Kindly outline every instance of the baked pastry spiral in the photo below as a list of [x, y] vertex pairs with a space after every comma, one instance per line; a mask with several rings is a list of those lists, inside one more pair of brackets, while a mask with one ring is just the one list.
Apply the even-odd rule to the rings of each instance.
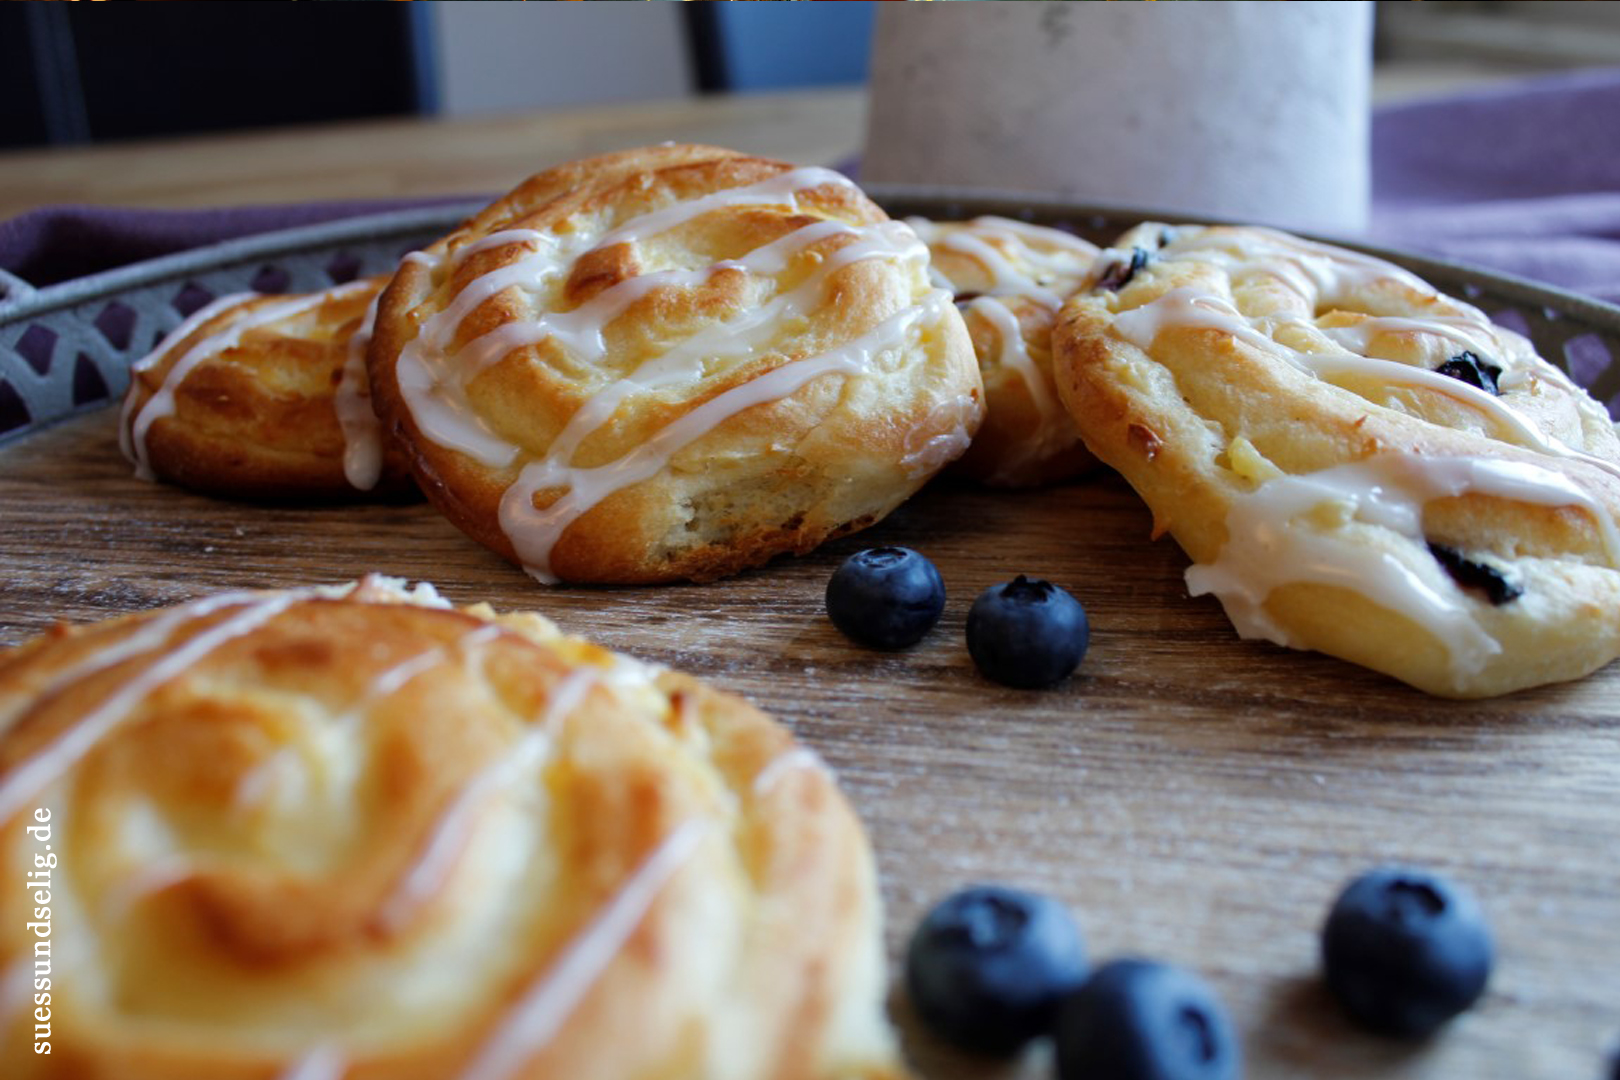
[[927, 249], [904, 223], [891, 221], [845, 177], [708, 147], [665, 145], [581, 161], [534, 176], [452, 235], [405, 259], [381, 300], [369, 361], [378, 412], [407, 448], [418, 483], [453, 524], [544, 581], [646, 583], [722, 576], [876, 522], [966, 448], [980, 421], [982, 389], [965, 329], [946, 292], [930, 285]]
[[1118, 241], [1095, 285], [1065, 305], [1055, 334], [1059, 391], [1093, 451], [1125, 476], [1153, 510], [1156, 533], [1170, 532], [1194, 562], [1186, 577], [1192, 594], [1215, 594], [1241, 635], [1344, 657], [1439, 695], [1474, 698], [1584, 675], [1620, 655], [1620, 441], [1605, 410], [1521, 338], [1401, 269], [1371, 257], [1260, 228], [1144, 226]]
[[371, 404], [364, 359], [375, 302], [387, 277], [373, 277], [305, 295], [234, 294], [220, 298], [190, 316], [134, 367], [120, 416], [120, 445], [143, 479], [161, 478], [198, 491], [245, 498], [352, 497], [365, 493], [388, 495], [410, 490], [411, 482], [402, 455], [384, 441]]
[[13, 1080], [94, 1076], [106, 1080], [411, 1080], [869, 1078], [900, 1076], [882, 1007], [884, 973], [872, 859], [858, 819], [817, 757], [744, 701], [563, 634], [542, 617], [450, 608], [429, 589], [370, 579], [343, 588], [228, 593], [83, 628], [61, 628], [0, 655], [0, 863], [15, 882], [0, 898], [0, 1071]]
[[1051, 373], [1051, 331], [1059, 307], [1087, 278], [1099, 252], [1095, 245], [1064, 231], [996, 216], [984, 216], [963, 222], [937, 222], [915, 217], [906, 219], [929, 246], [936, 280], [952, 291], [970, 332], [985, 388], [986, 417], [969, 450], [952, 467], [954, 472], [994, 487], [1035, 487], [1071, 478], [1097, 464], [1058, 397]]

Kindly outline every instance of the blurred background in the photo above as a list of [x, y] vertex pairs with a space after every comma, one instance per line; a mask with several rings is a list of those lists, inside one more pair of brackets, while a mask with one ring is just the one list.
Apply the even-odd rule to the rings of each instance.
[[[593, 104], [858, 84], [865, 78], [874, 4], [860, 1], [812, 7], [790, 3], [566, 4], [541, 14], [524, 4], [497, 2], [335, 3], [294, 11], [284, 5], [149, 5], [0, 3], [0, 148], [38, 147], [388, 116], [466, 117]], [[1377, 4], [1375, 93], [1383, 99], [1418, 96], [1503, 78], [1620, 63], [1620, 2], [1490, 0], [1393, 0]]]

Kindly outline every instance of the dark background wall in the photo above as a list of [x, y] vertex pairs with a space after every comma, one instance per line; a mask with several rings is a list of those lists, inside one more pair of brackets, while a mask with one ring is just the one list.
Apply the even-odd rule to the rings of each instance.
[[513, 89], [534, 88], [533, 107], [545, 107], [544, 75], [531, 56], [548, 37], [557, 48], [588, 47], [599, 60], [604, 92], [620, 53], [613, 41], [582, 32], [591, 20], [615, 34], [631, 28], [669, 55], [679, 54], [692, 79], [674, 92], [740, 92], [864, 81], [874, 4], [870, 1], [824, 5], [692, 3], [667, 11], [513, 10], [530, 5], [351, 3], [303, 4], [0, 4], [0, 148], [88, 142], [441, 111], [440, 70], [447, 19], [464, 26], [482, 21], [493, 32], [516, 38], [504, 65], [484, 51], [460, 59]]

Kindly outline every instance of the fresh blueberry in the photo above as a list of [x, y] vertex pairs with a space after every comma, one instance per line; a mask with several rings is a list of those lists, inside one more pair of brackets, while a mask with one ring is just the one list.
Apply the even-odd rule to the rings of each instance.
[[1524, 595], [1524, 587], [1517, 578], [1488, 563], [1468, 559], [1457, 549], [1431, 542], [1427, 546], [1432, 556], [1461, 587], [1480, 590], [1492, 605], [1500, 607]]
[[1013, 581], [989, 588], [979, 595], [969, 611], [966, 626], [966, 643], [972, 659], [986, 677], [1011, 687], [1040, 688], [1056, 684], [1074, 671], [1084, 657], [1089, 643], [1089, 622], [1082, 605], [1067, 592], [1051, 583], [1019, 576]]
[[1495, 396], [1500, 396], [1499, 379], [1502, 373], [1502, 368], [1482, 359], [1471, 351], [1465, 351], [1445, 361], [1436, 369], [1438, 373], [1451, 377]]
[[923, 1023], [942, 1039], [963, 1048], [987, 1054], [1010, 1055], [1031, 1040], [1051, 1033], [1058, 1003], [1084, 981], [1088, 963], [1079, 927], [1068, 910], [1056, 899], [998, 886], [976, 886], [951, 895], [932, 909], [915, 930], [906, 952], [905, 977], [911, 1002]]
[[1147, 265], [1151, 258], [1151, 252], [1141, 247], [1133, 247], [1130, 257], [1128, 261], [1116, 253], [1114, 259], [1105, 269], [1093, 289], [1117, 291], [1133, 280], [1137, 272]]
[[1058, 1080], [1232, 1080], [1240, 1074], [1241, 1053], [1231, 1024], [1215, 992], [1197, 975], [1177, 966], [1144, 959], [1120, 959], [1102, 966], [1060, 1006], [1056, 1036]]
[[1494, 944], [1480, 907], [1467, 892], [1430, 871], [1407, 867], [1378, 867], [1348, 884], [1332, 907], [1322, 930], [1322, 958], [1326, 984], [1354, 1020], [1375, 1032], [1406, 1037], [1424, 1037], [1473, 1004], [1485, 990], [1493, 960]]
[[826, 589], [826, 606], [830, 619], [839, 630], [860, 643], [879, 649], [900, 649], [916, 643], [936, 624], [945, 606], [945, 588], [937, 569], [927, 558], [913, 550], [901, 547], [885, 547], [863, 550], [849, 557], [833, 574]]

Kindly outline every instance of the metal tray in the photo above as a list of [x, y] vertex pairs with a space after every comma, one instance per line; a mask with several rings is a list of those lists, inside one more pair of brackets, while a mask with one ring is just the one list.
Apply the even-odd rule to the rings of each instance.
[[[392, 267], [403, 254], [446, 233], [482, 205], [469, 203], [386, 213], [268, 233], [135, 264], [38, 290], [0, 271], [0, 443], [18, 439], [43, 426], [120, 399], [128, 383], [128, 368], [187, 315], [218, 295], [236, 291], [307, 292]], [[1620, 307], [1512, 276], [1448, 261], [1327, 237], [1328, 241], [1373, 254], [1412, 270], [1442, 290], [1469, 300], [1499, 323], [1528, 336], [1545, 359], [1564, 368], [1616, 416], [1620, 410]], [[990, 213], [1064, 228], [1103, 245], [1142, 220], [1185, 222], [1210, 220], [1137, 208], [1084, 205], [1035, 195], [893, 185], [868, 185], [866, 190], [894, 216], [921, 215], [945, 220]]]
[[309, 292], [393, 267], [403, 254], [443, 235], [483, 204], [469, 203], [392, 212], [266, 233], [137, 263], [40, 289], [0, 271], [0, 443], [14, 440], [51, 423], [120, 399], [129, 382], [129, 367], [191, 313], [218, 296], [240, 291]]

